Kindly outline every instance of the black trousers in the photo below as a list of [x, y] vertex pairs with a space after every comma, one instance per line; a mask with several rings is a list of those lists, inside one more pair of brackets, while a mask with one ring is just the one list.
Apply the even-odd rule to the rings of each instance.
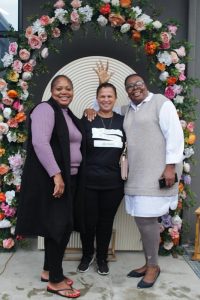
[[86, 229], [85, 234], [81, 233], [82, 251], [84, 256], [92, 256], [94, 253], [94, 241], [96, 235], [96, 254], [97, 260], [107, 260], [108, 249], [111, 237], [114, 218], [116, 213], [124, 194], [124, 190], [122, 186], [120, 188], [108, 190], [100, 190], [86, 189], [86, 208], [85, 213]]
[[[47, 271], [49, 271], [49, 281], [54, 282], [52, 283], [57, 283], [61, 282], [64, 278], [63, 270], [62, 267], [62, 263], [65, 250], [70, 238], [71, 232], [66, 228], [65, 232], [59, 243], [53, 239], [51, 238], [45, 237], [44, 240], [45, 253], [44, 258], [44, 265], [43, 269]], [[71, 188], [72, 196], [74, 197], [76, 189], [76, 185], [77, 177], [75, 176], [71, 176]]]

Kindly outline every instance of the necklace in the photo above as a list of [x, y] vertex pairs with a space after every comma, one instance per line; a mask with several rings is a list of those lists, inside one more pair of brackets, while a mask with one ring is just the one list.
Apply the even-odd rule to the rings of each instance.
[[[108, 126], [107, 128], [102, 117], [99, 115], [100, 118], [103, 126], [105, 130], [106, 129], [110, 129], [112, 124], [113, 116], [110, 118], [109, 117], [110, 121], [108, 125]], [[108, 119], [108, 118], [107, 117], [107, 119]]]

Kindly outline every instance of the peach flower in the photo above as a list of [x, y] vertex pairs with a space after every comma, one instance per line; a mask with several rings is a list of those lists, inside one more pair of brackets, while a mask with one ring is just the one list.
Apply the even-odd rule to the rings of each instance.
[[76, 0], [74, 0], [71, 2], [71, 6], [75, 9], [79, 8], [81, 5], [82, 1]]
[[40, 20], [40, 24], [43, 26], [45, 26], [51, 23], [51, 20], [49, 16], [48, 15], [44, 15], [42, 16], [41, 16], [39, 20]]
[[33, 30], [32, 26], [28, 26], [26, 29], [25, 36], [26, 38], [30, 38], [33, 34]]
[[0, 164], [0, 175], [5, 175], [9, 170], [9, 166], [5, 164]]
[[4, 148], [0, 148], [0, 157], [2, 157], [5, 153], [5, 149]]
[[32, 49], [40, 49], [42, 45], [42, 41], [41, 41], [40, 37], [36, 36], [37, 35], [32, 35], [30, 38], [29, 36], [28, 43]]
[[4, 239], [3, 242], [3, 248], [7, 249], [11, 249], [14, 245], [15, 244], [13, 239], [11, 238], [7, 238], [9, 239]]
[[55, 27], [52, 31], [52, 37], [54, 38], [58, 38], [60, 35], [60, 29], [56, 27], [56, 29]]
[[124, 8], [130, 8], [131, 6], [131, 2], [133, 1], [129, 0], [120, 0], [120, 6]]
[[24, 112], [20, 112], [15, 116], [15, 120], [19, 123], [20, 123], [26, 120], [26, 116]]
[[7, 84], [5, 80], [1, 78], [0, 79], [0, 91], [4, 90], [7, 86]]
[[111, 24], [112, 27], [120, 26], [125, 23], [125, 21], [124, 17], [119, 14], [117, 14], [111, 13], [109, 16], [109, 20]]
[[24, 61], [29, 59], [30, 57], [30, 52], [29, 51], [25, 49], [21, 49], [19, 52], [19, 56], [21, 60], [25, 60]]

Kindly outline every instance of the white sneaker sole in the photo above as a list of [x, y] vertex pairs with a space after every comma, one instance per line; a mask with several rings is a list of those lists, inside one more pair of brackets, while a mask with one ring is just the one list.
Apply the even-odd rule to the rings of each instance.
[[78, 267], [77, 270], [77, 271], [81, 273], [84, 273], [88, 271], [90, 266], [94, 261], [94, 257], [93, 257], [89, 264], [88, 268], [85, 270], [84, 271], [79, 269]]

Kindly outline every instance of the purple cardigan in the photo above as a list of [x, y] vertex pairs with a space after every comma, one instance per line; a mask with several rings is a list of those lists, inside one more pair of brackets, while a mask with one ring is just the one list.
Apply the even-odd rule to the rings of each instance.
[[[52, 108], [49, 104], [43, 102], [37, 106], [33, 111], [31, 115], [32, 125], [31, 129], [32, 133], [32, 143], [37, 156], [40, 162], [43, 166], [49, 175], [51, 177], [60, 172], [61, 171], [57, 164], [52, 151], [50, 143], [52, 133], [54, 126], [55, 121], [54, 112]], [[62, 109], [63, 114], [65, 118], [69, 130], [70, 148], [71, 170], [71, 175], [76, 175], [82, 159], [80, 148], [82, 138], [81, 134], [77, 128], [68, 114], [67, 109]]]

